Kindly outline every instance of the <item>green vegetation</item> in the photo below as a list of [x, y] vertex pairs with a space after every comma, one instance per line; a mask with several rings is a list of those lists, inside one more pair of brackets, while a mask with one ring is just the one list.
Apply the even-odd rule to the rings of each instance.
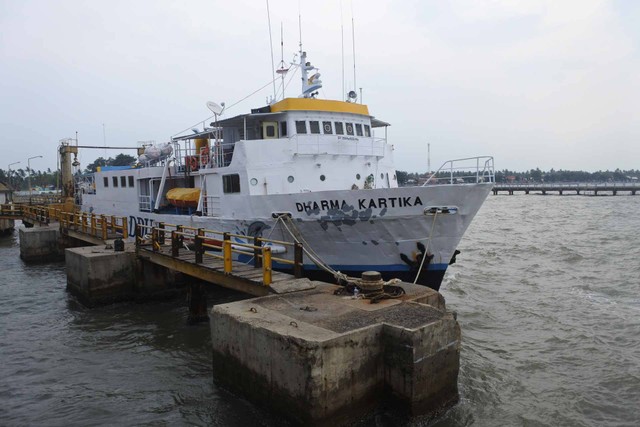
[[[0, 181], [7, 184], [12, 188], [18, 191], [23, 190], [28, 190], [28, 182], [29, 168], [11, 169], [11, 176], [8, 176], [8, 171], [0, 169]], [[53, 189], [58, 187], [59, 173], [58, 171], [52, 171], [49, 167], [45, 172], [38, 170], [39, 171], [31, 170], [31, 183], [33, 187], [51, 188]]]
[[[11, 169], [9, 177], [8, 171], [0, 169], [0, 181], [9, 185], [17, 191], [28, 190], [28, 184], [29, 168]], [[38, 187], [52, 189], [59, 188], [59, 171], [52, 171], [49, 167], [46, 171], [34, 170], [31, 171], [31, 183], [32, 187]], [[100, 157], [88, 165], [84, 172], [85, 173], [95, 172], [98, 166], [129, 166], [135, 164], [136, 158], [132, 156], [123, 154], [119, 154], [114, 158], [109, 157], [108, 160]]]
[[134, 164], [136, 160], [136, 158], [132, 156], [120, 153], [114, 158], [109, 157], [107, 160], [102, 157], [97, 158], [97, 159], [86, 167], [85, 173], [91, 173], [96, 171], [98, 166], [130, 166]]

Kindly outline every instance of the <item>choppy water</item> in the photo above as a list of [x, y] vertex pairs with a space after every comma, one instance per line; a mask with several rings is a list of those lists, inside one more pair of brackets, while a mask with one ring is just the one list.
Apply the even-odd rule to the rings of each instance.
[[[442, 426], [640, 426], [640, 196], [603, 197], [522, 195], [518, 196], [490, 196], [464, 239], [458, 261], [447, 274], [442, 289], [449, 308], [457, 311], [463, 334], [460, 379], [461, 402], [431, 425]], [[66, 293], [64, 264], [25, 266], [19, 258], [17, 235], [0, 239], [0, 425], [281, 425], [280, 420], [217, 388], [212, 380], [210, 342], [208, 325], [186, 326], [186, 310], [182, 301], [146, 304], [124, 304], [87, 310]], [[222, 291], [209, 298], [226, 302], [239, 296]], [[364, 422], [391, 425], [395, 420], [379, 415]], [[427, 424], [419, 419], [408, 423], [415, 426]]]

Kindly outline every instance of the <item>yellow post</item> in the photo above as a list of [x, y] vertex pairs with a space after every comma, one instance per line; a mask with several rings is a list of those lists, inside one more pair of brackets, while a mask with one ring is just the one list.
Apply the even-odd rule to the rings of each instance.
[[112, 233], [116, 232], [116, 227], [115, 229], [116, 223], [116, 218], [113, 214], [110, 218], [110, 229]]
[[100, 218], [101, 226], [102, 238], [103, 240], [107, 240], [108, 233], [107, 228], [107, 223], [105, 215], [101, 215]]
[[155, 252], [159, 251], [160, 247], [160, 246], [158, 242], [158, 232], [156, 228], [154, 227], [153, 226], [151, 230], [152, 244], [152, 248], [154, 252]]
[[127, 219], [126, 217], [122, 217], [122, 233], [123, 239], [127, 239], [128, 237], [128, 232]]
[[224, 240], [223, 242], [223, 246], [224, 268], [224, 272], [229, 275], [232, 271], [232, 252], [231, 241], [229, 240]]
[[263, 258], [263, 284], [268, 287], [272, 282], [272, 268], [271, 249], [269, 246], [265, 246], [262, 248]]

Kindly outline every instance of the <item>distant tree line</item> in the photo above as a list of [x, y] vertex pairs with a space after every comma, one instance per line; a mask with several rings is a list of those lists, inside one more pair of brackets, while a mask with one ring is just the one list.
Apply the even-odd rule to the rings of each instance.
[[[0, 169], [0, 181], [8, 185], [15, 190], [19, 191], [24, 190], [28, 190], [28, 184], [29, 168], [10, 169], [11, 172]], [[52, 188], [57, 188], [58, 185], [59, 171], [52, 171], [49, 167], [46, 171], [34, 170], [31, 171], [31, 183], [32, 187]]]
[[[28, 184], [29, 168], [10, 169], [10, 175], [8, 170], [0, 169], [0, 181], [9, 185], [17, 191], [28, 190]], [[34, 170], [31, 171], [31, 183], [32, 187], [36, 187], [56, 189], [59, 187], [59, 171], [52, 171], [49, 167], [46, 171]], [[96, 171], [98, 166], [130, 166], [134, 164], [137, 159], [131, 155], [119, 154], [114, 158], [103, 159], [103, 157], [99, 157], [91, 163], [85, 168], [84, 173], [91, 173]]]
[[[622, 170], [589, 172], [583, 171], [555, 170], [543, 171], [538, 168], [527, 171], [521, 172], [512, 171], [507, 169], [495, 172], [496, 182], [548, 182], [552, 183], [557, 182], [622, 182], [636, 180], [640, 179], [640, 170]], [[418, 183], [424, 183], [430, 175], [426, 172], [416, 172], [410, 173], [406, 171], [397, 171], [398, 185], [404, 185]], [[453, 173], [453, 177], [460, 176], [458, 177], [473, 175], [472, 172], [459, 171]], [[437, 177], [443, 177], [450, 176], [448, 172], [437, 175]]]

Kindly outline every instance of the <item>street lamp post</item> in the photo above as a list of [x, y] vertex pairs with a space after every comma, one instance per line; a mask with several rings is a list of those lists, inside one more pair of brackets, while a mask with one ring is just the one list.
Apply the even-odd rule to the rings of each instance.
[[44, 156], [40, 155], [39, 156], [35, 156], [28, 158], [28, 165], [29, 173], [28, 177], [29, 193], [29, 201], [31, 202], [32, 189], [31, 182], [31, 176], [32, 172], [30, 166], [30, 160], [33, 159], [37, 158], [41, 158]]
[[[16, 162], [10, 163], [8, 166], [8, 178], [9, 186], [12, 186], [11, 171], [11, 166], [14, 165], [21, 163], [22, 162], [18, 161]], [[9, 194], [11, 194], [10, 192]]]

